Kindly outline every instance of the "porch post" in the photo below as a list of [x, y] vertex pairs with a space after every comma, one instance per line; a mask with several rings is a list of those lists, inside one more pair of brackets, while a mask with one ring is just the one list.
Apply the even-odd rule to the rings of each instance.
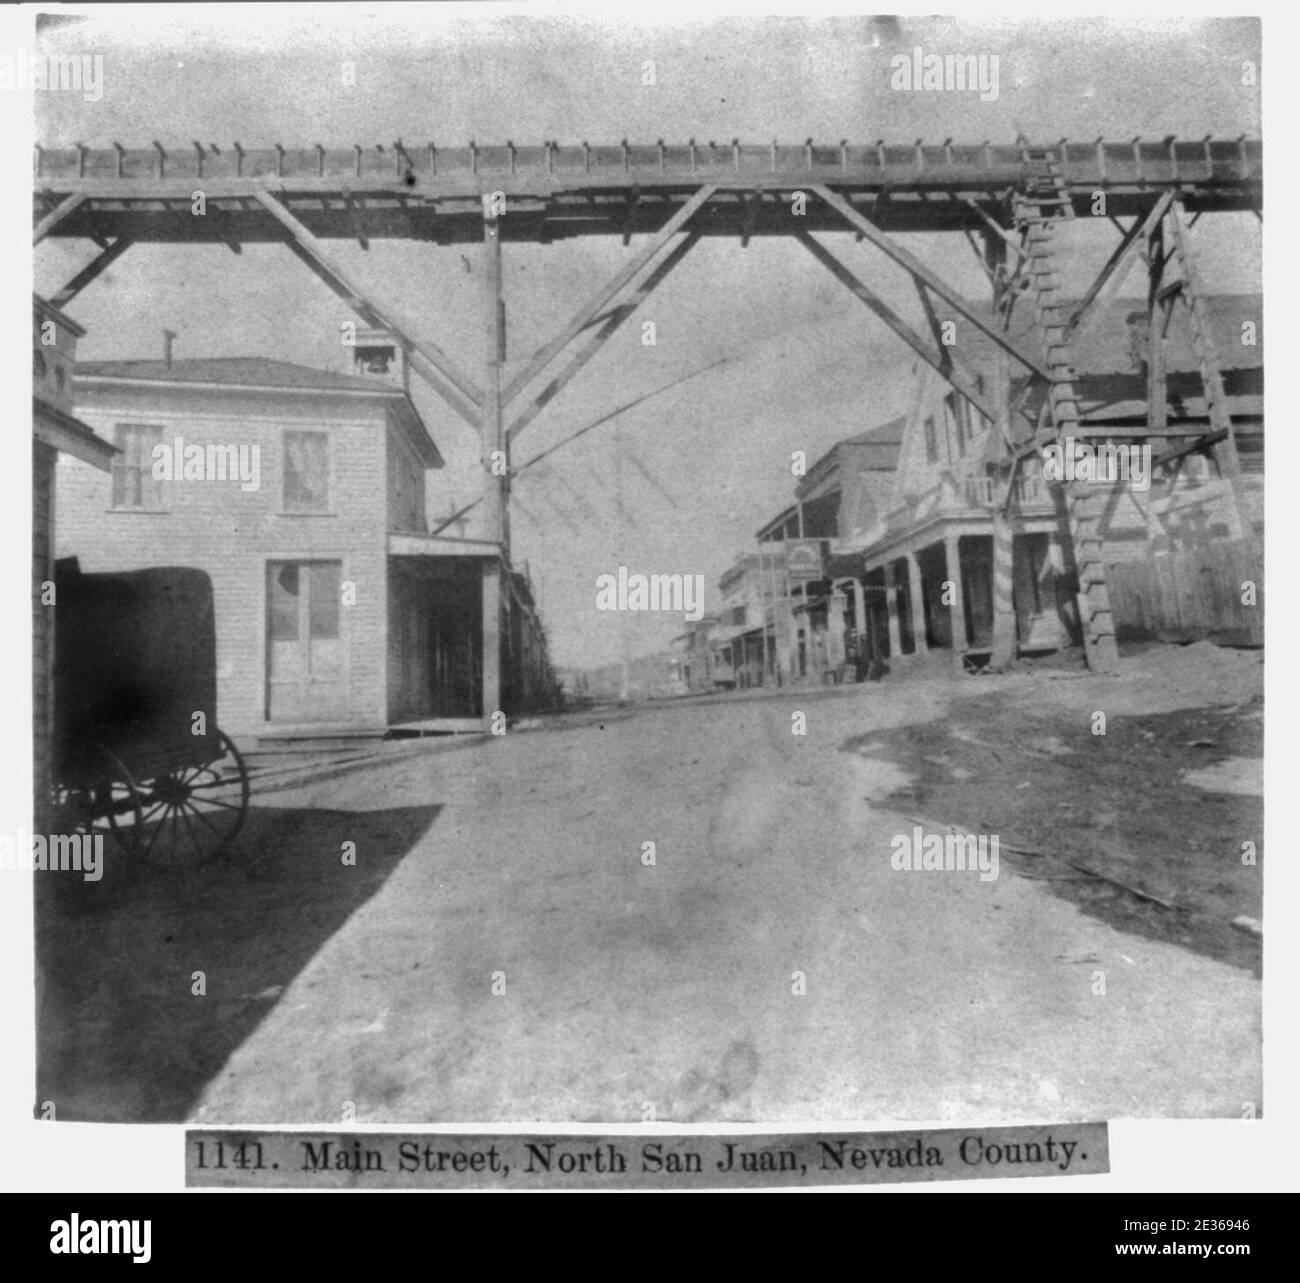
[[962, 579], [960, 560], [959, 535], [949, 532], [944, 539], [946, 566], [946, 577], [953, 585], [953, 601], [949, 608], [951, 642], [955, 661], [961, 663], [957, 658], [967, 645], [964, 603], [964, 587]]
[[922, 596], [923, 588], [918, 552], [910, 549], [906, 555], [908, 566], [912, 627], [915, 649], [914, 653], [928, 653], [930, 649], [929, 640], [927, 636]]
[[827, 668], [834, 673], [843, 664], [845, 655], [844, 618], [846, 599], [844, 592], [835, 584], [828, 600], [827, 609]]
[[890, 560], [884, 567], [886, 594], [888, 639], [890, 658], [895, 661], [902, 657], [901, 634], [897, 592], [898, 586], [896, 572], [896, 561]]

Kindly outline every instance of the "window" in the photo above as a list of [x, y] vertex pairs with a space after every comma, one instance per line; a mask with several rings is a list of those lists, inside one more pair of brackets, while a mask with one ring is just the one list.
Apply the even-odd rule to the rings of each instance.
[[299, 564], [287, 563], [273, 568], [270, 575], [269, 599], [270, 633], [272, 641], [297, 641], [299, 637], [300, 591]]
[[[955, 391], [945, 396], [944, 403], [945, 424], [959, 455], [964, 455], [968, 444], [990, 425], [990, 421], [967, 400]], [[977, 382], [977, 391], [983, 393], [982, 380]]]
[[926, 457], [929, 462], [935, 462], [938, 458], [938, 448], [935, 419], [931, 416], [925, 419], [924, 426]]
[[269, 572], [269, 622], [271, 641], [276, 642], [297, 642], [305, 634], [311, 641], [338, 640], [340, 632], [341, 563], [335, 562], [272, 563]]
[[285, 433], [283, 501], [284, 511], [290, 513], [321, 513], [329, 511], [329, 474], [328, 433], [289, 431]]
[[308, 635], [313, 640], [336, 640], [340, 637], [341, 563], [333, 562], [313, 562], [306, 565], [308, 584]]
[[115, 431], [115, 443], [120, 452], [112, 462], [112, 508], [123, 510], [160, 510], [162, 506], [161, 482], [153, 476], [153, 449], [163, 440], [161, 427], [142, 425], [117, 425]]

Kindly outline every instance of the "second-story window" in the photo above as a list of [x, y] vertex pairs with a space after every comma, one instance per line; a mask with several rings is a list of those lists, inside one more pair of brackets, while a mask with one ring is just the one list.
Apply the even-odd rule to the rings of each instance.
[[143, 425], [117, 425], [115, 432], [115, 443], [120, 452], [114, 459], [112, 465], [112, 508], [119, 510], [159, 510], [162, 506], [161, 482], [153, 476], [153, 450], [162, 440], [162, 427]]
[[924, 419], [924, 430], [926, 457], [928, 462], [936, 462], [939, 456], [935, 418], [931, 416]]
[[323, 432], [287, 431], [284, 436], [283, 504], [285, 513], [321, 513], [329, 511], [329, 473], [328, 434]]

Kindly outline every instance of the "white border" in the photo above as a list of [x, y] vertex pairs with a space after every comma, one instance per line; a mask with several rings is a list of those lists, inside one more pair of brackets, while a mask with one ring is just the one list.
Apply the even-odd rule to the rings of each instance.
[[[1276, 815], [1294, 792], [1288, 731], [1294, 685], [1290, 656], [1278, 644], [1293, 633], [1295, 606], [1283, 580], [1286, 559], [1273, 555], [1268, 570], [1278, 571], [1267, 597], [1269, 643], [1266, 784], [1268, 811], [1265, 1014], [1265, 1119], [1254, 1123], [1185, 1121], [1115, 1122], [1111, 1125], [1111, 1172], [1108, 1176], [869, 1187], [927, 1193], [1126, 1191], [1293, 1191], [1297, 1112], [1294, 1093], [1297, 1039], [1290, 981], [1296, 974], [1296, 860]], [[0, 944], [4, 961], [0, 1021], [6, 1052], [0, 1059], [0, 1169], [4, 1191], [159, 1191], [183, 1189], [181, 1126], [42, 1124], [32, 1118], [33, 983], [31, 886], [25, 878], [5, 878], [0, 888]], [[0, 560], [5, 608], [12, 626], [4, 632], [9, 715], [4, 730], [4, 770], [0, 772], [0, 815], [30, 822], [29, 483], [27, 350], [31, 285], [26, 194], [30, 175], [31, 97], [0, 94], [0, 144], [11, 197], [4, 205], [9, 256], [9, 298], [0, 350], [12, 368], [3, 382], [6, 501], [0, 507], [9, 555]], [[1296, 325], [1286, 296], [1295, 265], [1276, 219], [1296, 195], [1284, 148], [1286, 132], [1297, 115], [1288, 90], [1292, 77], [1280, 51], [1290, 48], [1291, 10], [1279, 5], [1265, 16], [1265, 51], [1278, 51], [1262, 70], [1266, 138], [1271, 144], [1266, 200], [1265, 275], [1268, 340], [1275, 357], [1267, 388], [1267, 414], [1276, 426], [1270, 435], [1267, 488], [1270, 550], [1295, 547], [1295, 502], [1286, 491], [1298, 445], [1284, 397]], [[823, 1], [815, 5], [728, 0], [658, 0], [652, 5], [565, 3], [433, 6], [420, 14], [420, 21], [445, 22], [503, 14], [590, 16], [604, 21], [691, 22], [722, 14], [847, 14], [870, 12], [865, 5]], [[198, 20], [235, 21], [248, 40], [264, 50], [280, 28], [296, 33], [367, 12], [402, 21], [409, 5], [330, 5], [319, 8], [296, 5], [251, 6], [163, 5], [121, 6], [114, 18], [153, 26]], [[1143, 5], [1143, 20], [1251, 16], [1258, 8], [1196, 0]], [[32, 48], [33, 6], [0, 10], [0, 49]], [[1052, 8], [1052, 16], [1085, 15], [1132, 21], [1131, 5], [1065, 5]], [[1002, 0], [995, 18], [1041, 17], [1042, 3]], [[528, 1125], [498, 1130], [609, 1134], [622, 1128]], [[50, 6], [60, 12], [106, 16], [107, 6]], [[815, 1131], [861, 1130], [861, 1122], [816, 1123]], [[893, 12], [932, 14], [932, 4], [893, 4]], [[689, 1129], [649, 1125], [628, 1130], [639, 1136]], [[771, 1124], [744, 1128], [704, 1128], [700, 1131], [772, 1132]], [[474, 1126], [445, 1126], [443, 1132], [482, 1132]], [[962, 18], [994, 17], [964, 8]], [[366, 1130], [410, 1132], [407, 1126]]]

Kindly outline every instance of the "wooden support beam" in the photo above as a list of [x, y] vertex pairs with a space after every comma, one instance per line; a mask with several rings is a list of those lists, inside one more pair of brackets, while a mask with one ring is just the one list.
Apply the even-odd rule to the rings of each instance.
[[604, 285], [553, 339], [534, 352], [527, 364], [508, 384], [503, 395], [504, 403], [509, 404], [531, 380], [545, 368], [573, 338], [589, 326], [607, 305], [659, 252], [689, 221], [717, 190], [716, 185], [706, 184], [697, 190], [636, 255], [607, 281]]
[[96, 279], [134, 243], [129, 238], [119, 237], [50, 298], [53, 307], [63, 308], [88, 285]]
[[481, 457], [485, 473], [485, 510], [488, 538], [501, 544], [505, 565], [509, 567], [509, 442], [504, 429], [503, 399], [501, 389], [501, 373], [506, 357], [505, 319], [502, 285], [501, 241], [499, 218], [484, 215], [483, 298], [486, 355], [481, 430]]
[[970, 229], [963, 228], [963, 234], [991, 286], [996, 286], [995, 278], [986, 261], [986, 254], [977, 241]]
[[83, 204], [87, 198], [84, 194], [75, 194], [67, 197], [37, 222], [33, 234], [33, 245], [37, 244], [65, 219]]
[[812, 189], [828, 204], [838, 212], [869, 241], [914, 277], [918, 278], [968, 322], [1019, 363], [1045, 379], [1049, 373], [1042, 365], [1022, 352], [998, 329], [969, 308], [965, 299], [909, 252], [882, 233], [841, 195], [823, 184], [813, 184]]
[[974, 199], [967, 197], [963, 201], [978, 214], [990, 231], [1002, 239], [1019, 258], [1023, 252], [1020, 242], [1011, 232], [1004, 228]]
[[1102, 310], [1098, 305], [1099, 301], [1107, 302], [1117, 294], [1152, 229], [1162, 222], [1172, 200], [1172, 193], [1164, 193], [1155, 203], [1145, 219], [1136, 220], [1090, 287], [1084, 299], [1072, 317], [1066, 335], [1066, 342], [1076, 341], [1085, 333]]
[[744, 210], [740, 244], [742, 249], [747, 248], [750, 240], [754, 233], [763, 201], [763, 193], [761, 189], [751, 193], [744, 198]]
[[[432, 388], [471, 424], [478, 427], [478, 416], [472, 412], [466, 415], [464, 404], [466, 400], [477, 408], [483, 404], [483, 393], [449, 356], [433, 343], [415, 338], [415, 327], [391, 309], [375, 304], [347, 275], [321, 243], [282, 202], [269, 192], [257, 191], [253, 196], [288, 232], [290, 239], [286, 242], [343, 298], [370, 324], [389, 331], [402, 342], [404, 347], [421, 355], [423, 363], [412, 360], [412, 365], [426, 378], [424, 371], [431, 366], [442, 378], [430, 381]], [[446, 382], [461, 394], [454, 399], [446, 395]]]
[[568, 383], [635, 311], [699, 240], [699, 234], [688, 232], [625, 302], [612, 310], [602, 325], [572, 357], [562, 370], [542, 389], [515, 419], [509, 428], [508, 439], [512, 444], [522, 432]]
[[358, 295], [344, 286], [327, 270], [323, 268], [307, 247], [292, 238], [283, 243], [293, 253], [371, 326], [391, 332], [401, 345], [412, 368], [427, 384], [433, 392], [456, 412], [459, 417], [478, 431], [480, 424], [479, 408], [461, 395], [442, 375], [438, 368], [428, 360], [422, 348], [417, 348], [408, 335], [393, 323], [388, 313], [379, 311]]
[[795, 232], [796, 239], [820, 262], [946, 381], [987, 419], [996, 421], [995, 409], [982, 398], [975, 387], [959, 372], [953, 369], [953, 364], [934, 352], [917, 333], [882, 300], [870, 290], [838, 259], [807, 232]]
[[1201, 451], [1206, 450], [1228, 438], [1226, 429], [1199, 436], [1196, 440], [1153, 456], [1151, 460], [1152, 470]]
[[917, 278], [913, 277], [913, 283], [919, 297], [941, 361], [941, 373], [947, 374], [951, 370], [953, 362], [950, 348], [943, 343], [943, 334], [941, 324], [931, 299], [923, 283]]
[[363, 251], [368, 251], [370, 244], [366, 231], [364, 206], [356, 202], [350, 190], [345, 189], [343, 197], [358, 244]]
[[1167, 424], [1168, 406], [1166, 367], [1165, 334], [1167, 327], [1167, 309], [1162, 299], [1163, 272], [1167, 261], [1164, 251], [1163, 220], [1158, 220], [1147, 232], [1148, 255], [1147, 336], [1147, 423], [1150, 431], [1161, 429]]
[[625, 248], [629, 245], [632, 234], [640, 200], [639, 188], [634, 186], [627, 194], [626, 203], [621, 236], [622, 244]]

